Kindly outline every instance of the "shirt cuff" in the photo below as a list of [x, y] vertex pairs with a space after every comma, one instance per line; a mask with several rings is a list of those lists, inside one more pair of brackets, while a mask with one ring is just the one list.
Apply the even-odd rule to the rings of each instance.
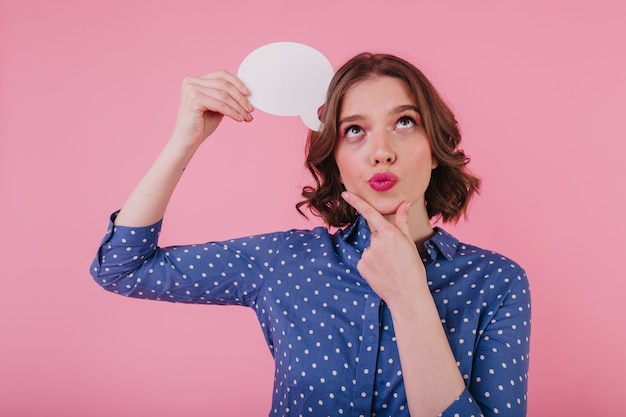
[[119, 209], [110, 216], [108, 228], [101, 245], [107, 244], [109, 246], [126, 246], [130, 247], [135, 246], [156, 245], [162, 226], [162, 219], [151, 225], [143, 227], [132, 227], [115, 225], [114, 222], [119, 212]]
[[484, 417], [484, 416], [480, 408], [466, 387], [459, 397], [445, 410], [438, 417]]

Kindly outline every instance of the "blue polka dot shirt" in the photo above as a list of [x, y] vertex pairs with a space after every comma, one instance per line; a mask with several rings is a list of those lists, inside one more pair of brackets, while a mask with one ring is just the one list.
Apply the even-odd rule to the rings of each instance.
[[[161, 248], [156, 245], [162, 222], [143, 228], [130, 228], [111, 224], [91, 268], [94, 279], [105, 289], [125, 296], [173, 302], [248, 306], [255, 311], [275, 364], [273, 399], [269, 416], [352, 416], [410, 416], [390, 309], [359, 274], [356, 267], [363, 251], [369, 244], [370, 232], [364, 219], [360, 216], [351, 226], [333, 233], [322, 227], [311, 230], [293, 230], [211, 243]], [[436, 228], [434, 236], [425, 243], [422, 252], [429, 286], [450, 345], [466, 385], [465, 392], [443, 412], [441, 416], [522, 416], [526, 415], [530, 325], [530, 293], [524, 269], [502, 255], [460, 242], [440, 228]]]

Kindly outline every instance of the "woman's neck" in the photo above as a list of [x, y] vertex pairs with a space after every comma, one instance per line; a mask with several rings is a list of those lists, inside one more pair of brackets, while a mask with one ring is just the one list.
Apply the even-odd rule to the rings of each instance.
[[[419, 204], [415, 204], [411, 206], [409, 214], [409, 226], [411, 238], [419, 249], [423, 248], [425, 242], [434, 235], [434, 231], [427, 213], [426, 207]], [[395, 214], [385, 215], [385, 219], [395, 225]]]

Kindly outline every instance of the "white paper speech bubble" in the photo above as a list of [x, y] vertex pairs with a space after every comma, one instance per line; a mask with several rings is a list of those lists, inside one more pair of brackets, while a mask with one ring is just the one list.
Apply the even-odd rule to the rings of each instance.
[[250, 91], [249, 101], [257, 108], [270, 114], [282, 116], [300, 116], [306, 126], [315, 131], [320, 131], [321, 125], [317, 113], [319, 107], [324, 103], [327, 89], [334, 72], [330, 63], [324, 55], [315, 49], [306, 45], [292, 42], [278, 42], [265, 45], [255, 50], [246, 57], [241, 64], [238, 71], [238, 76]]

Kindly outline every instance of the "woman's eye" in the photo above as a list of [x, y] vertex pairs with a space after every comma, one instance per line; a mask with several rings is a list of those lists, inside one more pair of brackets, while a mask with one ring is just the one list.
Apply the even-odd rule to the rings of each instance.
[[414, 119], [408, 116], [402, 116], [397, 122], [397, 127], [402, 129], [411, 128], [417, 125]]
[[362, 128], [356, 125], [352, 125], [344, 129], [344, 136], [349, 138], [354, 137], [361, 135], [363, 131]]

